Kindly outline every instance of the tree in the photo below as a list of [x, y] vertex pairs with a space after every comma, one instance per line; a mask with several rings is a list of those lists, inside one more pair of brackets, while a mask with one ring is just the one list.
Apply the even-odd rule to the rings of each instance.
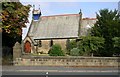
[[77, 44], [76, 40], [68, 40], [66, 44], [66, 48], [68, 53], [66, 53], [70, 55], [70, 52], [72, 49], [77, 47]]
[[[25, 23], [28, 23], [28, 14], [30, 6], [25, 6], [23, 5], [19, 2], [3, 2], [2, 5], [2, 27], [1, 25], [2, 29], [3, 39], [4, 40], [6, 41], [3, 41], [3, 47], [4, 45], [7, 46], [11, 46], [11, 48], [14, 44], [14, 42], [19, 41], [21, 41], [22, 30], [23, 29], [21, 28], [26, 26]], [[8, 43], [8, 39], [10, 40], [12, 41], [10, 43], [9, 41]], [[7, 40], [7, 38], [5, 37], [9, 37]]]
[[51, 49], [49, 51], [49, 55], [52, 56], [64, 56], [63, 50], [62, 49], [60, 45], [58, 44], [54, 44], [56, 45], [53, 45]]
[[80, 56], [80, 52], [79, 54], [80, 50], [77, 48], [73, 48], [72, 50], [71, 48], [70, 55], [73, 56]]
[[115, 37], [111, 40], [113, 40], [114, 52], [114, 54], [119, 55], [120, 55], [120, 37]]
[[98, 20], [94, 26], [91, 31], [91, 35], [94, 36], [102, 37], [105, 38], [105, 44], [104, 49], [102, 49], [101, 53], [102, 51], [104, 55], [102, 56], [112, 56], [113, 52], [113, 42], [112, 38], [116, 37], [120, 37], [120, 15], [119, 15], [117, 10], [112, 11], [111, 9], [110, 11], [107, 9], [102, 9], [104, 10], [100, 10], [99, 13], [98, 15], [97, 13], [97, 18]]
[[101, 53], [100, 55], [99, 50], [101, 48], [103, 48], [104, 42], [104, 38], [100, 37], [89, 36], [80, 37], [82, 38], [82, 40], [78, 42], [78, 49], [81, 51], [79, 52], [83, 54], [81, 55], [91, 56], [89, 55], [94, 54], [98, 56], [99, 55], [100, 57]]
[[[7, 47], [12, 48], [16, 42], [16, 41], [21, 42], [22, 36], [22, 27], [26, 27], [25, 23], [28, 23], [28, 14], [29, 16], [28, 12], [30, 11], [29, 8], [30, 10], [30, 5], [26, 6], [23, 5], [19, 2], [2, 2], [2, 10], [0, 18], [2, 18], [2, 23], [0, 27], [1, 29], [2, 27], [2, 45], [3, 47]], [[3, 53], [4, 54], [7, 54], [5, 53], [4, 52], [3, 50]], [[8, 51], [9, 53], [9, 50]]]

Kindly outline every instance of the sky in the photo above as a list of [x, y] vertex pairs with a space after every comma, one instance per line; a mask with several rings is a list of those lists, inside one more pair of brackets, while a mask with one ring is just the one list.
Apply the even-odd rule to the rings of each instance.
[[[81, 9], [83, 14], [83, 17], [95, 17], [95, 13], [99, 11], [101, 9], [107, 8], [112, 10], [116, 8], [117, 10], [118, 6], [118, 2], [31, 2], [29, 3], [33, 5], [34, 4], [36, 9], [38, 9], [39, 8], [39, 4], [40, 6], [41, 11], [43, 16], [51, 15], [62, 14], [72, 14], [70, 13], [75, 14], [79, 13], [80, 8]], [[28, 4], [28, 2], [23, 2], [23, 4]]]
[[[31, 4], [32, 5], [34, 4], [35, 5], [35, 9], [39, 9], [40, 7], [42, 15], [43, 16], [55, 15], [66, 14], [78, 14], [81, 8], [82, 12], [82, 17], [85, 18], [85, 17], [94, 18], [96, 17], [96, 13], [99, 13], [100, 8], [101, 9], [106, 9], [104, 8], [111, 10], [118, 9], [118, 1], [120, 0], [116, 0], [112, 1], [112, 0], [110, 2], [106, 0], [107, 1], [103, 1], [101, 0], [101, 2], [95, 1], [90, 1], [86, 0], [82, 1], [76, 0], [65, 0], [67, 1], [58, 0], [60, 1], [56, 0], [57, 1], [53, 0], [50, 1], [46, 0], [42, 1], [44, 0], [34, 0], [34, 3], [33, 0], [28, 0], [27, 2], [24, 0], [20, 0], [21, 3], [25, 5]], [[21, 39], [24, 39], [28, 31], [28, 30], [30, 23], [26, 24], [27, 26], [27, 28], [23, 28], [23, 38]], [[31, 8], [31, 10], [29, 14], [30, 15], [29, 18], [29, 22], [31, 22], [32, 18], [32, 9], [34, 8]]]

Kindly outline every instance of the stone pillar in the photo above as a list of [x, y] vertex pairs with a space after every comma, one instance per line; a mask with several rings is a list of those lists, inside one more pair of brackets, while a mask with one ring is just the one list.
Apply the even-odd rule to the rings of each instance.
[[22, 51], [21, 44], [17, 42], [16, 42], [13, 48], [13, 60], [17, 59], [15, 58], [20, 58], [21, 54], [21, 49]]

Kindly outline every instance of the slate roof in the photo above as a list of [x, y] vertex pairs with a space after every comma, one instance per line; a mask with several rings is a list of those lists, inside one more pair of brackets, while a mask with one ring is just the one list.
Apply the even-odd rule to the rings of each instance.
[[47, 16], [41, 16], [39, 20], [37, 21], [32, 21], [32, 23], [29, 30], [28, 35], [30, 37], [35, 40], [36, 39], [47, 39], [62, 38], [76, 38], [78, 37], [79, 25], [80, 18], [80, 14], [66, 14], [64, 15]]

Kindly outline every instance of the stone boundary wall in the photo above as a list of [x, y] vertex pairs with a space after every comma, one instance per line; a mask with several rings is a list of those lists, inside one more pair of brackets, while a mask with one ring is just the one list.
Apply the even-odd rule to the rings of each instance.
[[21, 58], [16, 58], [15, 63], [15, 65], [20, 66], [24, 65], [25, 66], [71, 66], [75, 67], [73, 66], [77, 67], [75, 66], [82, 67], [118, 67], [120, 65], [119, 61], [120, 62], [119, 58], [117, 57], [53, 57], [47, 56], [49, 57], [41, 56], [35, 56], [27, 57], [29, 56], [25, 56]]

